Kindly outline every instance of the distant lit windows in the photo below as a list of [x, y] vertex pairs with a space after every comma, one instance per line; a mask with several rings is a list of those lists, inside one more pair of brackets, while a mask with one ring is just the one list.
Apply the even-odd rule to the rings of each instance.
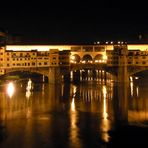
[[20, 57], [24, 56], [23, 55], [23, 53], [20, 53]]

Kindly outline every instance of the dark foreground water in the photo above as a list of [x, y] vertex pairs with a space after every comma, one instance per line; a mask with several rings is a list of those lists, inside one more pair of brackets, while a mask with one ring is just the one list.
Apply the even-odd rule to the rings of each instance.
[[14, 93], [11, 84], [8, 91], [8, 85], [1, 86], [0, 93], [0, 148], [47, 148], [45, 147], [54, 148], [91, 148], [122, 147], [137, 145], [141, 146], [147, 144], [146, 139], [148, 135], [147, 129], [148, 121], [148, 84], [143, 82], [135, 83], [131, 82], [129, 85], [121, 84], [116, 84], [111, 81], [104, 82], [99, 81], [95, 82], [85, 82], [78, 85], [70, 84], [55, 85], [45, 84], [33, 84], [33, 91], [29, 85], [27, 88], [27, 84], [14, 84]]

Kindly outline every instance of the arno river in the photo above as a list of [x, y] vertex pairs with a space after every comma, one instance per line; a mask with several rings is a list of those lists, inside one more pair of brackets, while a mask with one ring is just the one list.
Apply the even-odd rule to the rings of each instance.
[[[118, 84], [110, 80], [105, 81], [100, 79], [96, 81], [83, 82], [79, 84], [61, 84], [53, 85], [45, 83], [46, 84], [41, 83], [37, 84], [31, 83], [32, 84], [23, 83], [7, 85], [5, 84], [1, 86], [0, 91], [0, 148], [42, 148], [46, 147], [53, 148], [102, 148], [109, 147], [109, 144], [112, 140], [112, 136], [109, 131], [115, 131], [119, 127], [123, 125], [133, 125], [145, 128], [147, 129], [148, 121], [148, 83], [144, 81], [132, 82], [128, 84]], [[124, 139], [121, 139], [119, 146], [124, 145]], [[33, 85], [33, 90], [27, 85]], [[133, 137], [129, 137], [134, 141]]]

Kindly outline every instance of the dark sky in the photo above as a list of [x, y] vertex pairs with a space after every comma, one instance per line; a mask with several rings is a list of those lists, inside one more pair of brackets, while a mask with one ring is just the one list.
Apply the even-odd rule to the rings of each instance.
[[72, 0], [66, 1], [62, 0], [46, 1], [42, 0], [38, 1], [31, 1], [24, 0], [16, 1], [14, 0], [13, 2], [7, 1], [1, 5], [0, 22], [0, 27], [5, 29], [11, 34], [20, 34], [25, 38], [31, 41], [37, 41], [53, 43], [92, 43], [99, 40], [133, 40], [137, 39], [139, 34], [142, 34], [144, 37], [147, 36], [148, 30], [148, 15], [147, 4], [140, 1], [127, 1], [97, 0], [84, 1], [78, 0]]

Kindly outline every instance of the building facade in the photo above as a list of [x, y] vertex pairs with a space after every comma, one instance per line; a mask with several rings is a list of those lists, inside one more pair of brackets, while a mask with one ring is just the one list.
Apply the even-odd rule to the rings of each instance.
[[127, 59], [125, 64], [128, 65], [134, 65], [143, 66], [148, 65], [148, 44], [128, 44], [124, 45], [118, 44], [114, 45], [110, 44], [103, 44], [101, 45], [11, 45], [1, 46], [0, 49], [0, 75], [4, 74], [8, 70], [19, 68], [21, 69], [26, 68], [38, 68], [59, 67], [63, 67], [67, 66], [67, 67], [71, 64], [97, 64], [104, 63], [108, 65], [109, 66], [117, 66], [121, 64], [119, 58], [120, 58], [118, 48], [116, 51], [115, 47], [121, 46], [126, 46], [128, 50], [127, 51]]

